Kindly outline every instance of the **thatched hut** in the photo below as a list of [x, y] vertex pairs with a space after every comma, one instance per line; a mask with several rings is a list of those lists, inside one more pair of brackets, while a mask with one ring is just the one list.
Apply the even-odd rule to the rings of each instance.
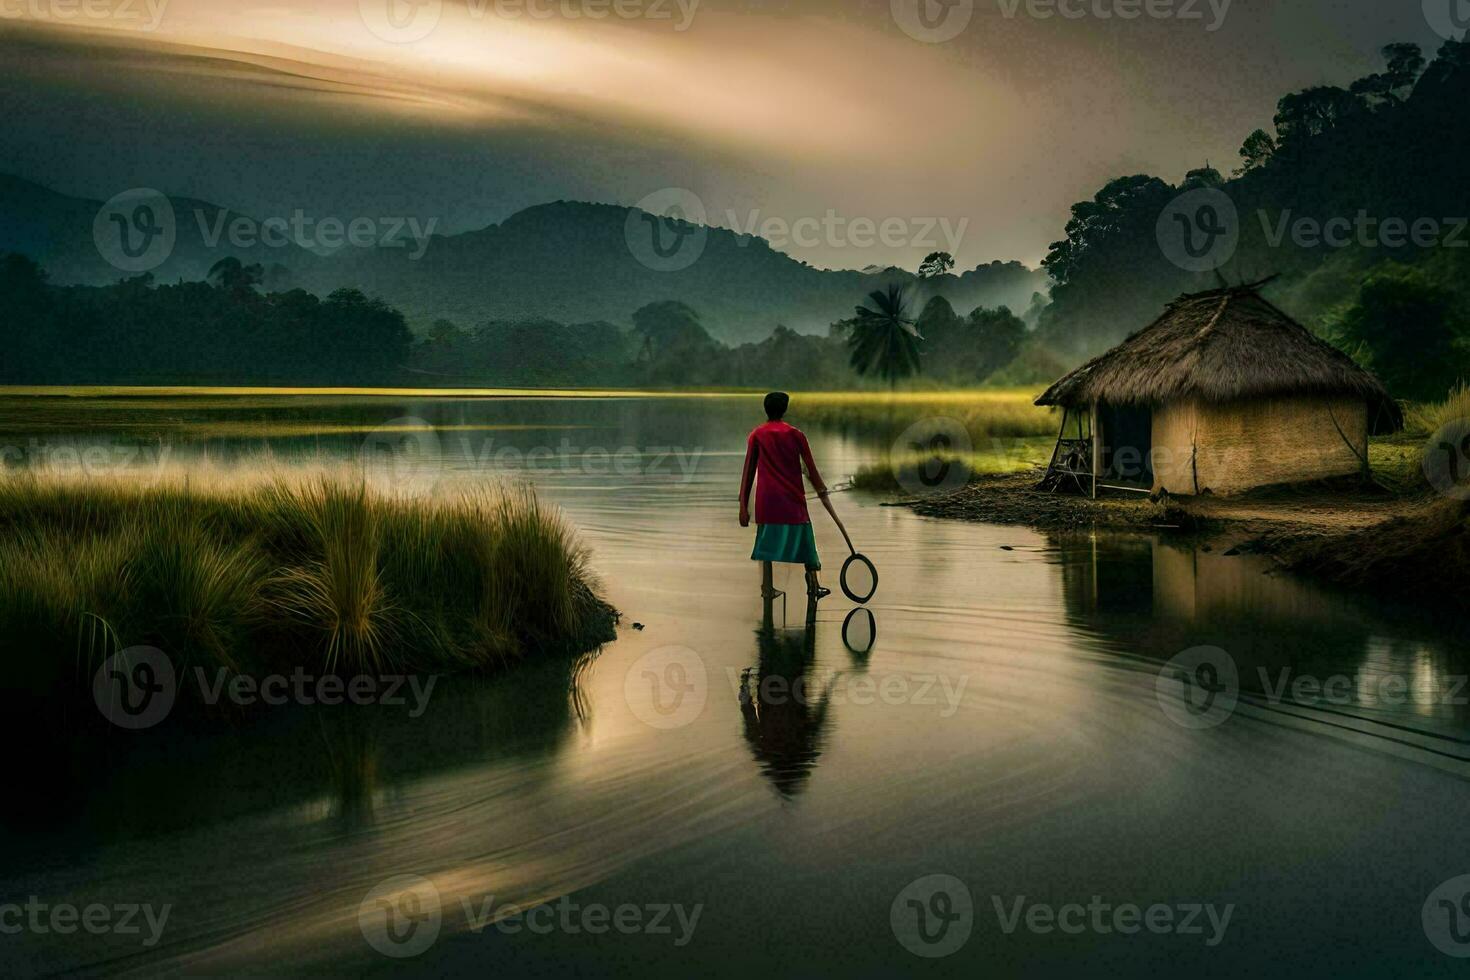
[[1253, 285], [1186, 295], [1171, 303], [1155, 322], [1053, 384], [1036, 402], [1065, 408], [1062, 431], [1047, 480], [1050, 487], [1071, 486], [1092, 493], [1109, 488], [1190, 494], [1238, 492], [1252, 487], [1366, 472], [1368, 435], [1394, 432], [1403, 426], [1402, 412], [1379, 380], [1263, 298]]

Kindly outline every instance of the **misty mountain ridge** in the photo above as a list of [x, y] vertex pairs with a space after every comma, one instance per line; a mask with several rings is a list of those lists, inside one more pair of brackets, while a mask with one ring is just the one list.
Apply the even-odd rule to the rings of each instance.
[[[468, 329], [490, 320], [606, 321], [628, 326], [633, 312], [654, 301], [677, 300], [696, 310], [712, 336], [730, 344], [763, 339], [779, 324], [804, 333], [825, 333], [832, 322], [847, 317], [869, 292], [895, 281], [912, 284], [915, 309], [940, 294], [959, 310], [1006, 305], [1021, 315], [1047, 287], [1045, 274], [1017, 262], [991, 262], [961, 274], [925, 279], [893, 267], [860, 271], [818, 269], [779, 251], [759, 236], [652, 215], [626, 206], [565, 200], [529, 207], [483, 229], [451, 235], [432, 234], [434, 221], [396, 222], [357, 218], [358, 244], [343, 244], [327, 256], [293, 238], [284, 218], [258, 219], [209, 202], [171, 197], [175, 240], [166, 258], [149, 272], [160, 282], [202, 280], [216, 261], [229, 256], [264, 267], [267, 290], [301, 287], [323, 296], [340, 287], [357, 288], [398, 308], [420, 332], [440, 318]], [[101, 285], [134, 275], [105, 260], [94, 237], [94, 222], [104, 202], [71, 197], [18, 177], [0, 175], [0, 250], [18, 251], [39, 261], [57, 284]], [[693, 250], [686, 267], [663, 271], [656, 253], [634, 254], [645, 228]], [[330, 216], [324, 216], [306, 229], [318, 240]], [[273, 237], [263, 233], [266, 223], [274, 222]]]

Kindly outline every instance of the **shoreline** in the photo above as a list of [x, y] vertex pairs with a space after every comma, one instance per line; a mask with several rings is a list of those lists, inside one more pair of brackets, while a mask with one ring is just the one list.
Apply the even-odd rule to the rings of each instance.
[[1032, 470], [977, 477], [960, 490], [928, 499], [893, 501], [925, 517], [1022, 526], [1044, 531], [1097, 529], [1209, 536], [1234, 553], [1252, 553], [1268, 558], [1278, 567], [1347, 588], [1374, 590], [1387, 594], [1422, 598], [1461, 593], [1470, 585], [1470, 502], [1422, 493], [1399, 493], [1353, 481], [1271, 487], [1236, 496], [1164, 497], [1156, 500], [1141, 494], [1089, 498], [1035, 490], [1042, 472]]

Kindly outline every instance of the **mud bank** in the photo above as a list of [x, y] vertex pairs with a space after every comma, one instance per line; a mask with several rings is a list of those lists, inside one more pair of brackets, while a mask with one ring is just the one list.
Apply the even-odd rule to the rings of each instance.
[[1352, 588], [1378, 590], [1399, 595], [1462, 593], [1470, 586], [1470, 503], [1417, 493], [1401, 494], [1355, 480], [1268, 488], [1237, 496], [1176, 497], [1117, 494], [1093, 499], [1038, 490], [1040, 470], [979, 477], [955, 493], [899, 502], [924, 516], [989, 523], [1024, 525], [1042, 530], [1102, 528], [1147, 530], [1208, 535], [1216, 547], [1265, 555], [1280, 566]]

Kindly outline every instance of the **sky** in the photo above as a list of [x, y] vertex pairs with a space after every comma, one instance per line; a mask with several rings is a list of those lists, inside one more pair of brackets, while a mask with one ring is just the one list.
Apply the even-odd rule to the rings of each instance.
[[917, 264], [930, 250], [952, 250], [961, 269], [997, 259], [1037, 263], [1063, 231], [1069, 207], [1117, 175], [1148, 172], [1175, 182], [1194, 166], [1232, 170], [1242, 138], [1269, 123], [1280, 95], [1314, 84], [1345, 84], [1378, 68], [1381, 45], [1405, 39], [1438, 49], [1433, 0], [717, 0], [0, 0], [1, 170], [98, 201], [138, 186], [210, 201], [256, 217], [418, 218], [443, 233], [483, 228], [533, 204], [562, 199], [634, 204], [673, 188], [711, 224], [760, 233], [803, 262], [830, 268]]

